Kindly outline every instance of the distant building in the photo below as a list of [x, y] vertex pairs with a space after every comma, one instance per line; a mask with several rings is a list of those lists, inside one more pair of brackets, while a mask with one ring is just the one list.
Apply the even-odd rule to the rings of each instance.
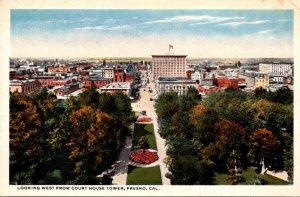
[[31, 94], [31, 93], [39, 91], [41, 88], [41, 84], [35, 80], [33, 79], [29, 79], [25, 80], [12, 80], [10, 81], [9, 90], [11, 92], [18, 92], [24, 94]]
[[48, 69], [48, 73], [54, 73], [61, 72], [65, 73], [76, 72], [76, 67], [72, 66], [68, 66], [62, 65], [64, 66], [58, 66], [50, 67], [46, 68]]
[[216, 85], [217, 86], [225, 89], [231, 86], [235, 89], [238, 89], [238, 79], [236, 78], [220, 77], [218, 77], [214, 79], [214, 85]]
[[199, 80], [199, 85], [203, 85], [212, 86], [213, 84], [213, 78], [204, 78]]
[[53, 82], [53, 86], [64, 86], [68, 84], [76, 82], [77, 80], [76, 78], [70, 77], [65, 78], [63, 77], [58, 77], [60, 78], [55, 78], [55, 80]]
[[257, 74], [259, 75], [255, 76], [255, 88], [261, 87], [264, 88], [268, 88], [269, 86], [269, 75], [267, 74]]
[[201, 81], [199, 80], [203, 79], [205, 74], [200, 72], [201, 71], [197, 70], [192, 73], [191, 74], [191, 78], [192, 80], [196, 80]]
[[186, 59], [187, 55], [152, 55], [152, 78], [153, 80], [157, 80], [161, 77], [186, 77], [186, 68], [187, 64]]
[[253, 88], [255, 85], [255, 76], [254, 74], [244, 73], [243, 74], [239, 74], [239, 78], [241, 78], [245, 80], [246, 87], [249, 88]]
[[60, 88], [54, 90], [54, 92], [55, 94], [60, 96], [65, 95], [71, 94], [72, 93], [78, 90], [79, 90], [80, 86], [80, 83], [78, 82], [74, 83], [71, 83]]
[[53, 83], [55, 79], [55, 76], [32, 76], [31, 79], [35, 79], [36, 80], [44, 87], [54, 86], [54, 83]]
[[84, 79], [84, 86], [83, 88], [85, 89], [93, 87], [98, 88], [106, 85], [112, 83], [112, 79], [110, 78], [105, 78], [98, 76], [89, 76]]
[[114, 68], [103, 68], [101, 69], [103, 74], [102, 75], [103, 78], [113, 78], [114, 76]]
[[180, 95], [182, 95], [186, 93], [189, 88], [194, 87], [196, 86], [196, 82], [197, 81], [182, 77], [172, 77], [166, 78], [160, 77], [156, 83], [156, 87], [155, 88], [158, 95], [162, 93], [169, 92], [176, 92]]
[[292, 63], [259, 63], [259, 72], [268, 74], [269, 73], [277, 73], [281, 75], [283, 75], [289, 73], [292, 69]]
[[208, 95], [208, 94], [216, 92], [221, 92], [225, 90], [223, 89], [222, 89], [216, 86], [210, 85], [198, 85], [197, 88], [200, 93], [200, 94], [204, 96], [204, 95]]
[[125, 95], [129, 96], [131, 94], [132, 88], [132, 84], [127, 82], [123, 82], [117, 83], [119, 82], [113, 82], [115, 83], [108, 84], [99, 88], [100, 93], [108, 93], [121, 92]]
[[125, 73], [123, 68], [114, 68], [114, 73], [113, 82], [125, 82]]

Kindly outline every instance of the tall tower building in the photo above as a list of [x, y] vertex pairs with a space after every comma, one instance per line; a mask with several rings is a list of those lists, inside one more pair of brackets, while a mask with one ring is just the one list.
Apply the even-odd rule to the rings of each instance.
[[152, 55], [152, 80], [156, 80], [160, 77], [186, 77], [186, 68], [187, 64], [186, 59], [187, 55]]

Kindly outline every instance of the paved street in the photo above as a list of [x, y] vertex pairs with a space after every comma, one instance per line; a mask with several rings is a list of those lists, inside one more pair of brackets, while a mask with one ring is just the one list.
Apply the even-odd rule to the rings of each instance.
[[[147, 115], [153, 118], [154, 130], [157, 146], [159, 158], [158, 162], [154, 162], [160, 165], [161, 174], [162, 180], [163, 185], [170, 185], [170, 180], [165, 177], [165, 175], [168, 171], [168, 170], [167, 166], [163, 163], [164, 158], [166, 157], [166, 153], [165, 140], [161, 138], [158, 132], [157, 116], [155, 112], [154, 105], [154, 101], [150, 101], [150, 97], [151, 99], [153, 93], [149, 93], [148, 91], [148, 87], [150, 87], [153, 91], [154, 89], [154, 83], [149, 83], [146, 88], [143, 86], [140, 90], [140, 97], [139, 101], [133, 102], [132, 105], [133, 111], [139, 111], [137, 112], [146, 111]], [[127, 174], [127, 166], [129, 162], [129, 158], [132, 139], [127, 139], [126, 142], [126, 146], [122, 151], [119, 158], [120, 162], [117, 164], [116, 169], [116, 174], [113, 178], [113, 184], [124, 185], [126, 184]]]

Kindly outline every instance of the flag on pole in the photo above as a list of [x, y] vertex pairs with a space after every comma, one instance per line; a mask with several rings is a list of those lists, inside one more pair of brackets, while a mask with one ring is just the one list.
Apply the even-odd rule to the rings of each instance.
[[173, 49], [173, 45], [169, 44], [169, 53], [171, 48], [172, 49]]

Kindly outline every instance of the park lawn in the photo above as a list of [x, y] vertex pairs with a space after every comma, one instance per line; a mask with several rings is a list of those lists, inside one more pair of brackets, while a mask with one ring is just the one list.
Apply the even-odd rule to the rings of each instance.
[[138, 139], [142, 136], [146, 136], [147, 140], [149, 144], [149, 148], [152, 149], [157, 150], [157, 146], [154, 132], [153, 123], [149, 124], [141, 124], [135, 123], [134, 128], [133, 136], [133, 140], [132, 145], [133, 149], [137, 149], [139, 148], [138, 143]]
[[[249, 167], [245, 170], [243, 170], [243, 174], [241, 175], [245, 178], [245, 182], [241, 183], [243, 185], [249, 185], [249, 182], [253, 176], [257, 175], [263, 179], [267, 182], [266, 185], [286, 185], [289, 183], [285, 181], [273, 176], [266, 174], [262, 175], [255, 172], [255, 167]], [[215, 173], [215, 184], [220, 185], [226, 185], [228, 184], [226, 178], [227, 180], [227, 174], [217, 173]]]
[[128, 168], [127, 185], [162, 185], [161, 174], [159, 165], [153, 167], [145, 168], [136, 167], [131, 165], [129, 165]]

